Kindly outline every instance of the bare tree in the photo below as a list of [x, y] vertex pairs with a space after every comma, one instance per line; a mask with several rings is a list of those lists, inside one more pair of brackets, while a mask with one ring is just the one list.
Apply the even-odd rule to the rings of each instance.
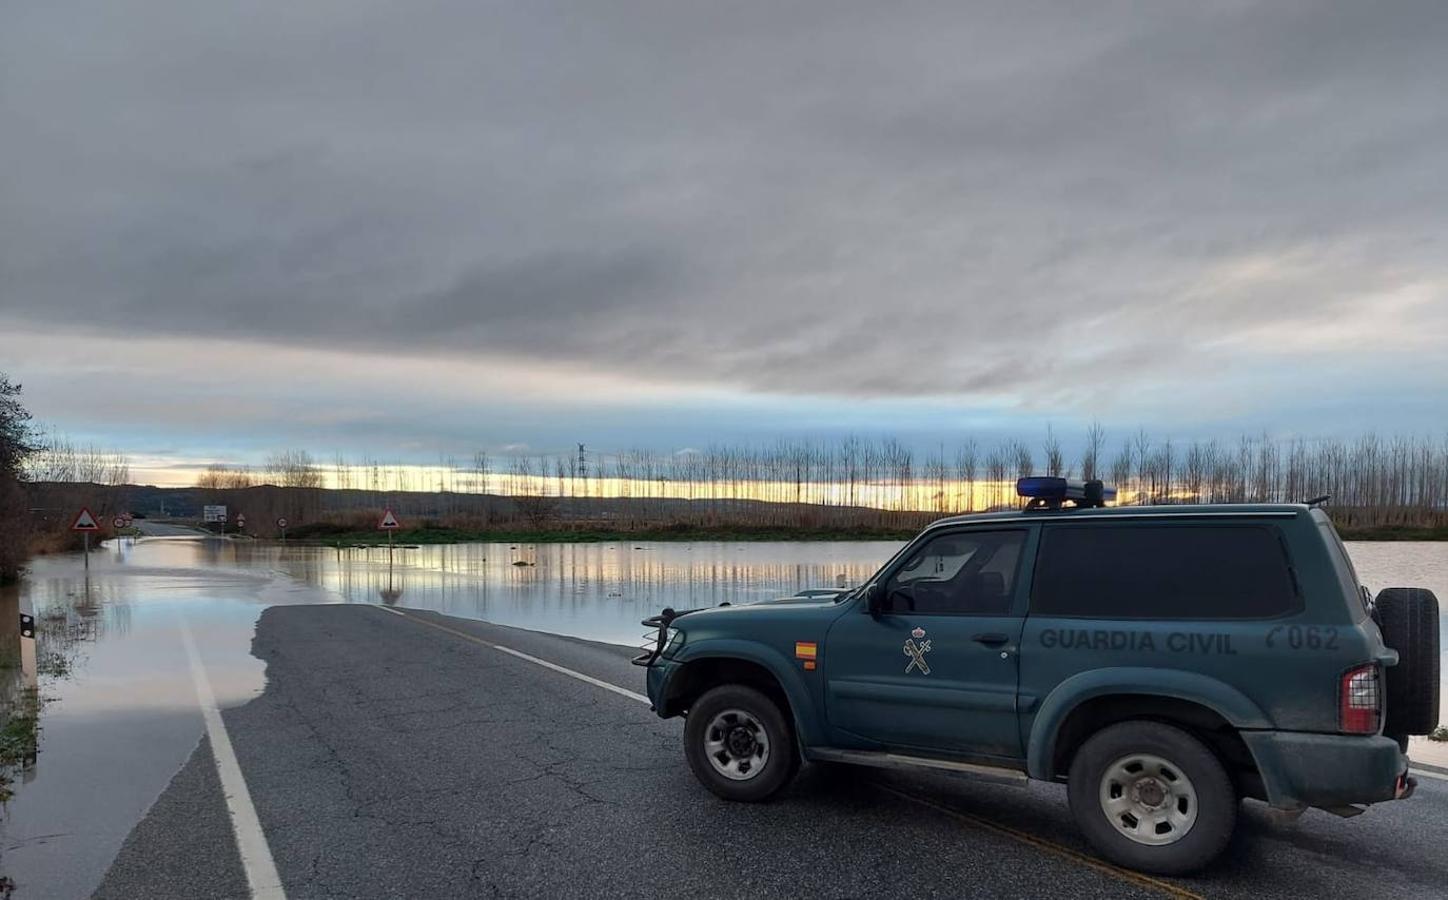
[[293, 449], [271, 454], [266, 461], [265, 470], [269, 479], [278, 486], [300, 488], [322, 488], [324, 481], [323, 474], [308, 451]]
[[1105, 439], [1105, 431], [1099, 421], [1093, 421], [1087, 432], [1086, 444], [1081, 463], [1083, 480], [1095, 480], [1101, 478], [1101, 456]]
[[1065, 458], [1059, 441], [1052, 428], [1048, 423], [1046, 437], [1043, 447], [1047, 475], [1059, 477], [1065, 475]]

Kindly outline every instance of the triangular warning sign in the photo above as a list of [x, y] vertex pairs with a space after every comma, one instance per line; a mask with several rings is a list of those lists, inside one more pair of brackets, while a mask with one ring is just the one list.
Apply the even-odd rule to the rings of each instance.
[[88, 508], [82, 508], [73, 523], [71, 529], [77, 531], [98, 531], [99, 527], [98, 522]]
[[378, 526], [379, 529], [388, 530], [396, 529], [400, 527], [397, 519], [391, 510], [387, 508]]

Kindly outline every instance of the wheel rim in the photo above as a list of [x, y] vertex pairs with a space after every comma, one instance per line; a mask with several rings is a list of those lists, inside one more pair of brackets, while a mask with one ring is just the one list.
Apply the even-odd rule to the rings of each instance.
[[716, 772], [731, 780], [744, 781], [755, 777], [763, 771], [770, 757], [770, 744], [768, 732], [758, 718], [741, 709], [728, 709], [716, 714], [704, 731], [705, 755]]
[[1180, 767], [1161, 757], [1148, 754], [1132, 754], [1120, 758], [1107, 767], [1100, 784], [1099, 797], [1102, 811], [1118, 832], [1134, 842], [1151, 846], [1160, 846], [1174, 843], [1185, 837], [1195, 823], [1197, 815], [1197, 795], [1193, 784]]

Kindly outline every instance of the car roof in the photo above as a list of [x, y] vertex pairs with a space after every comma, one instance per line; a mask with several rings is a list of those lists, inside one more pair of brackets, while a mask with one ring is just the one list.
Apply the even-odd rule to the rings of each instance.
[[1076, 509], [1046, 509], [1026, 511], [1017, 509], [993, 511], [948, 517], [931, 522], [927, 529], [952, 526], [988, 523], [1019, 523], [1043, 521], [1090, 521], [1155, 518], [1159, 519], [1249, 517], [1294, 518], [1307, 512], [1310, 508], [1304, 504], [1270, 503], [1210, 504], [1134, 505]]

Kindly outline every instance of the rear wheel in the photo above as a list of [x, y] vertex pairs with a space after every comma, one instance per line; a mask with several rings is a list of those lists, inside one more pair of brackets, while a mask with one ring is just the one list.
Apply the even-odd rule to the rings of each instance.
[[732, 684], [713, 688], [701, 696], [689, 709], [685, 730], [685, 752], [689, 764], [696, 777], [715, 794], [727, 800], [752, 802], [766, 799], [785, 785], [797, 769], [798, 755], [793, 734], [780, 707], [766, 695], [750, 687]]
[[1069, 772], [1068, 796], [1074, 819], [1092, 845], [1107, 859], [1138, 870], [1176, 875], [1198, 869], [1214, 859], [1225, 847], [1235, 827], [1238, 797], [1230, 778], [1214, 753], [1184, 730], [1157, 722], [1133, 721], [1110, 726], [1093, 735], [1077, 752]]
[[1431, 591], [1419, 588], [1386, 588], [1374, 600], [1374, 618], [1383, 634], [1384, 642], [1399, 653], [1399, 663], [1384, 671], [1386, 708], [1385, 734], [1396, 737], [1429, 734], [1437, 727], [1439, 719], [1440, 665], [1437, 599]]

